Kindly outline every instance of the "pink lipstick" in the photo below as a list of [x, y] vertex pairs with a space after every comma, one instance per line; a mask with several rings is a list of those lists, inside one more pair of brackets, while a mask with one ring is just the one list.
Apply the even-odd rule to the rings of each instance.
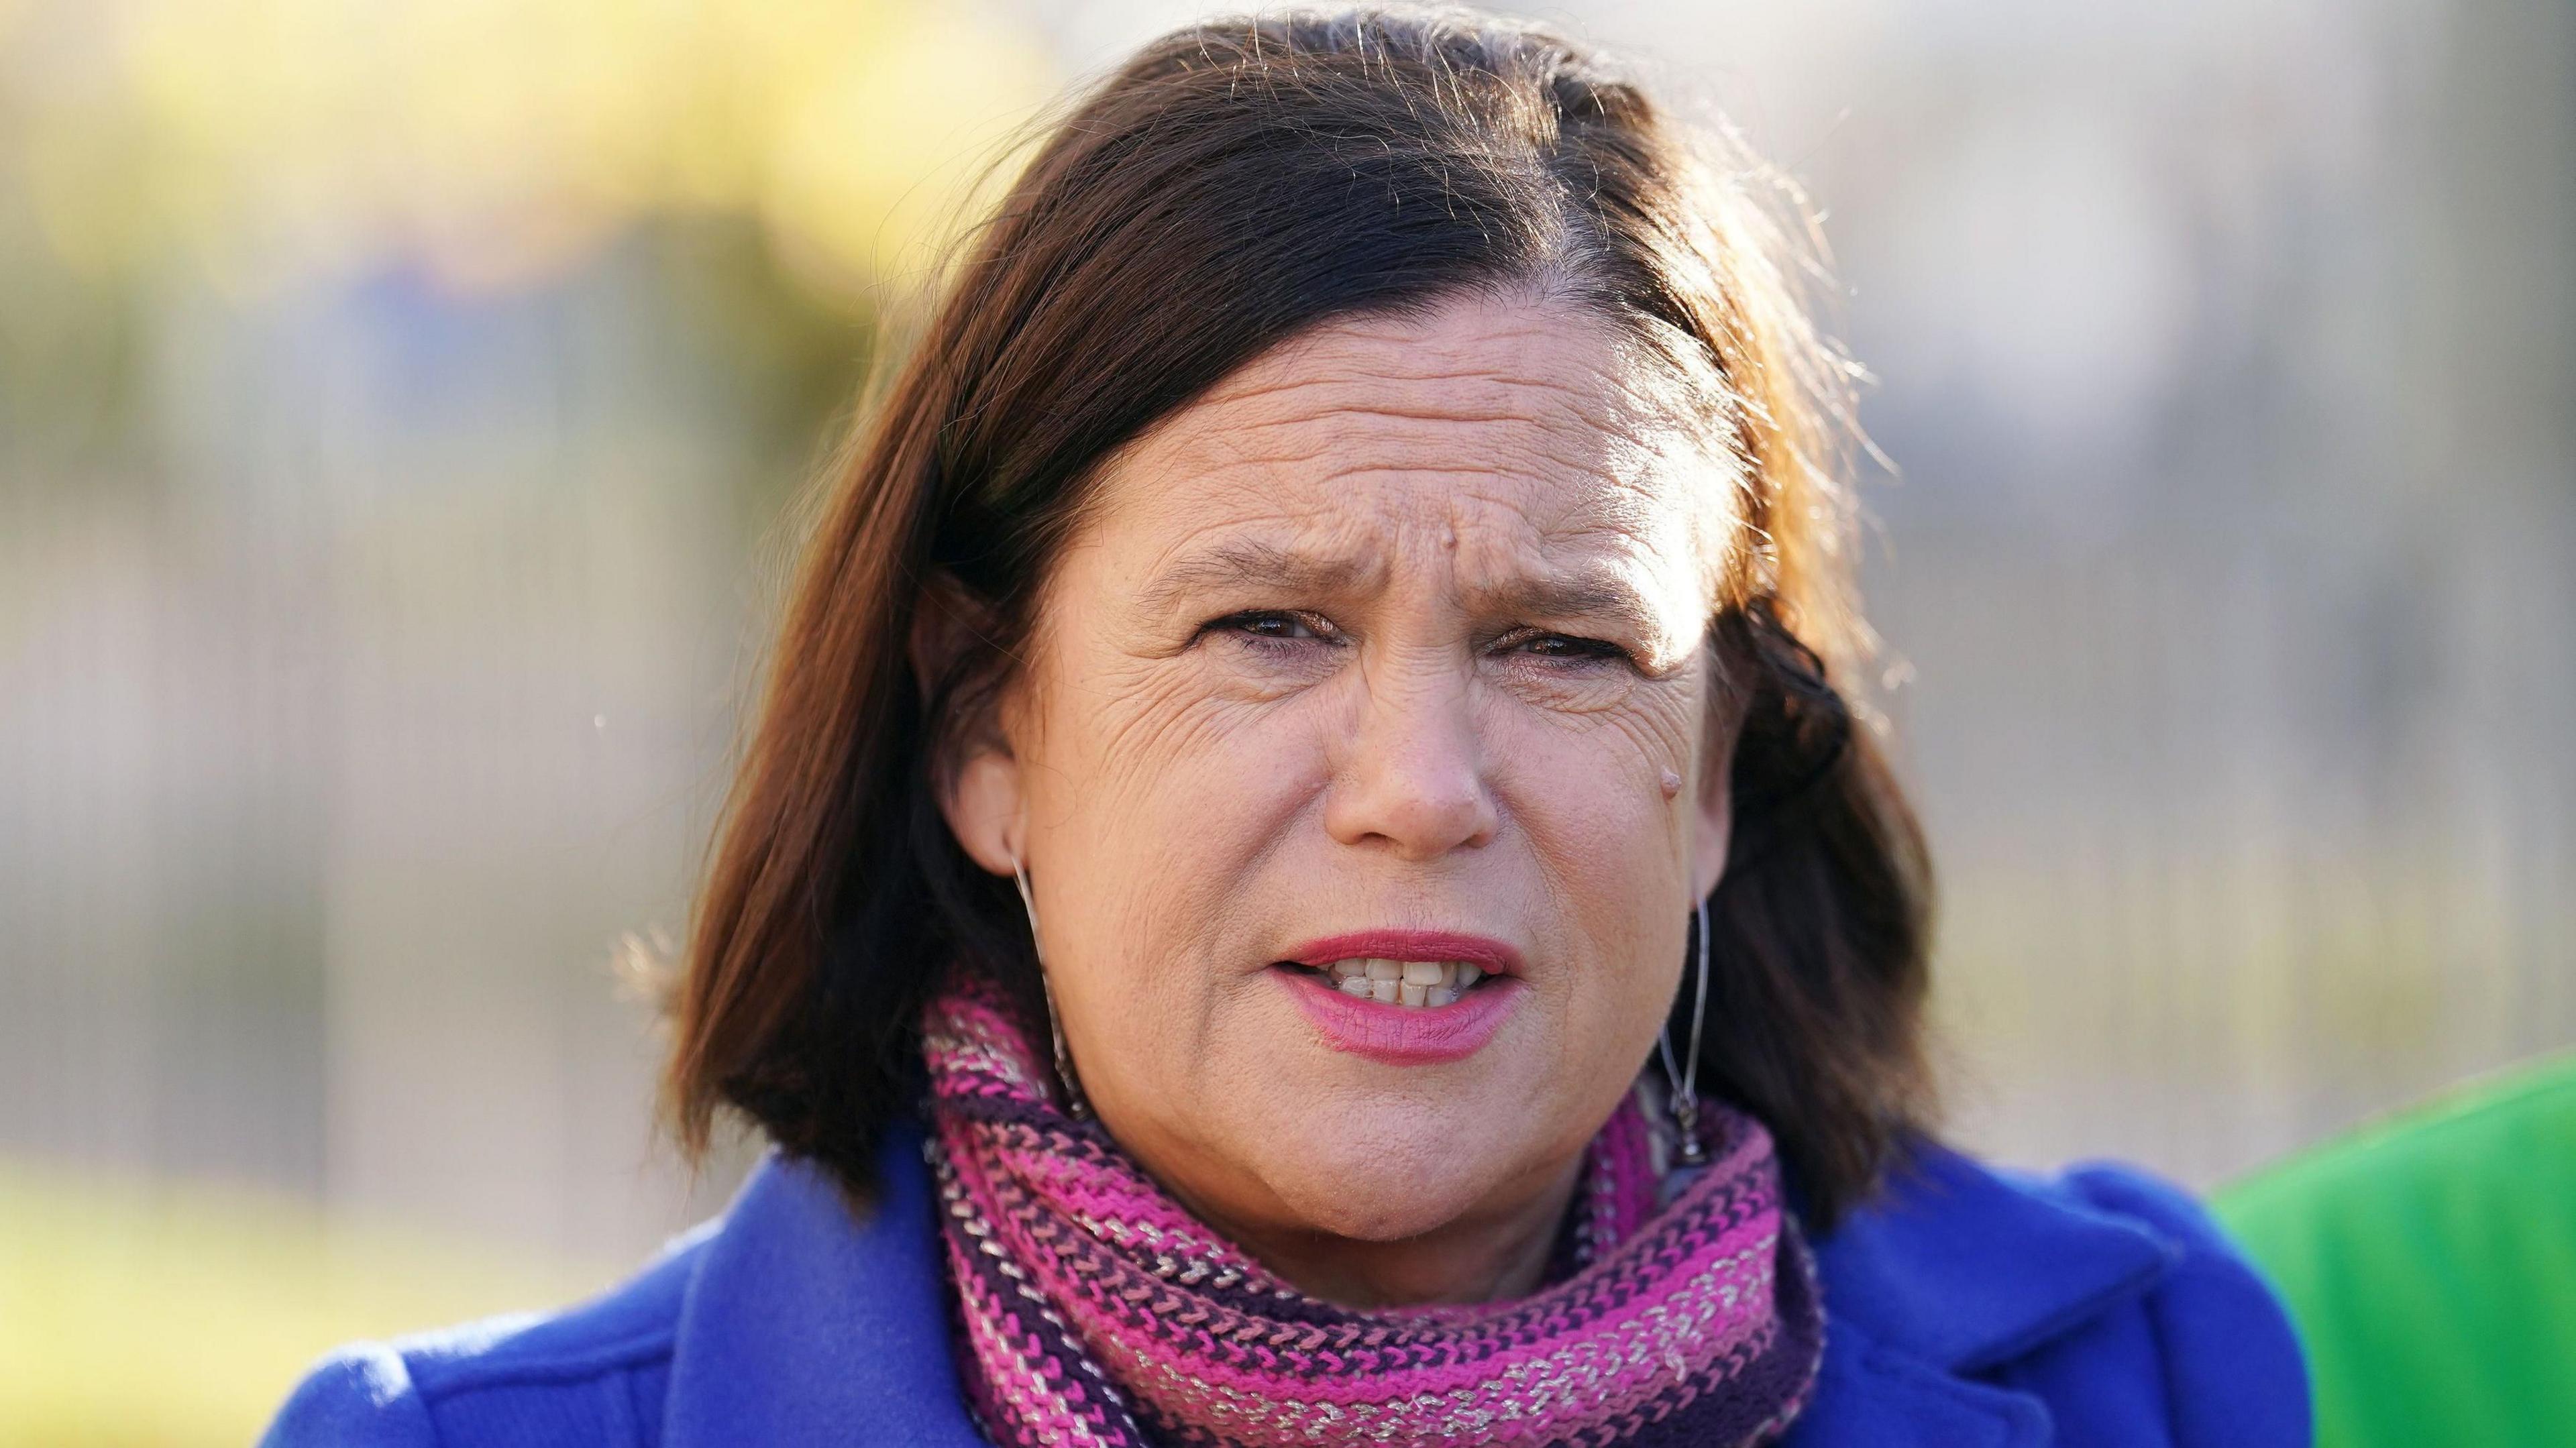
[[[1390, 1065], [1422, 1065], [1452, 1062], [1471, 1056], [1491, 1040], [1525, 993], [1520, 956], [1510, 945], [1485, 937], [1435, 931], [1389, 929], [1349, 933], [1308, 942], [1292, 951], [1285, 959], [1310, 970], [1280, 969], [1274, 972], [1329, 1046]], [[1400, 1005], [1348, 993], [1327, 976], [1314, 973], [1339, 961], [1454, 962], [1475, 967], [1483, 978], [1445, 1005]]]

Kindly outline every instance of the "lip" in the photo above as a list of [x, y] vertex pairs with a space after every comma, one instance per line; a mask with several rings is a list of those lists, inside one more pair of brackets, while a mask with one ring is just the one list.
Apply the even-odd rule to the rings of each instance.
[[1299, 965], [1320, 966], [1342, 959], [1454, 960], [1475, 964], [1491, 977], [1446, 1007], [1405, 1007], [1347, 995], [1319, 976], [1293, 970], [1272, 971], [1329, 1047], [1392, 1066], [1439, 1065], [1469, 1058], [1490, 1042], [1527, 992], [1517, 952], [1501, 941], [1441, 932], [1388, 930], [1354, 933], [1310, 942], [1285, 958]]
[[1328, 1046], [1391, 1066], [1424, 1066], [1464, 1060], [1488, 1044], [1528, 991], [1525, 982], [1513, 976], [1494, 976], [1448, 1006], [1410, 1008], [1347, 995], [1313, 974], [1275, 968], [1271, 973], [1278, 978]]
[[1511, 945], [1493, 938], [1452, 932], [1409, 929], [1374, 929], [1326, 937], [1302, 944], [1280, 958], [1303, 966], [1322, 967], [1339, 960], [1376, 958], [1406, 961], [1457, 961], [1473, 964], [1487, 974], [1517, 977], [1524, 973], [1520, 955]]

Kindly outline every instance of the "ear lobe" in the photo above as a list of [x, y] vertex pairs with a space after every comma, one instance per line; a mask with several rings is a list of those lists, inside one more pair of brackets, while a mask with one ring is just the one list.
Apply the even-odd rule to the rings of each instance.
[[1024, 806], [1017, 760], [1002, 748], [982, 747], [960, 763], [940, 801], [943, 816], [965, 852], [985, 869], [999, 876], [1013, 873], [1013, 860], [1022, 858]]

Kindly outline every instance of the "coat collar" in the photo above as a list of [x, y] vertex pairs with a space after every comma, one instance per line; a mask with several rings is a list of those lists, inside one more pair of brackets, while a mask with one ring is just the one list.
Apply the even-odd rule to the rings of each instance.
[[[916, 1124], [890, 1129], [877, 1161], [881, 1193], [857, 1215], [824, 1169], [772, 1153], [754, 1170], [697, 1265], [678, 1319], [664, 1437], [667, 1448], [711, 1448], [724, 1443], [899, 1443], [974, 1448], [982, 1442], [962, 1406], [950, 1343], [933, 1198]], [[2063, 1185], [1982, 1166], [1944, 1148], [1925, 1146], [1877, 1201], [1853, 1213], [1815, 1247], [1829, 1328], [1826, 1364], [1812, 1405], [1788, 1440], [1792, 1448], [1838, 1445], [2019, 1445], [2046, 1442], [2049, 1416], [2038, 1399], [1975, 1380], [1976, 1375], [2025, 1354], [2147, 1290], [2176, 1258], [2177, 1247], [2129, 1219], [2098, 1211]]]
[[2040, 1399], [1977, 1380], [1977, 1375], [2023, 1356], [2147, 1292], [2179, 1258], [2180, 1248], [2131, 1219], [2103, 1212], [2057, 1181], [1984, 1166], [1945, 1148], [1919, 1147], [1877, 1200], [1853, 1213], [1815, 1245], [1829, 1332], [1826, 1365], [1813, 1406], [1788, 1441], [1792, 1448], [1831, 1444], [2024, 1446], [2049, 1441], [2051, 1420]]
[[1876, 1339], [1951, 1372], [1974, 1373], [2025, 1353], [2150, 1287], [2179, 1257], [2179, 1247], [2130, 1218], [2102, 1211], [2057, 1180], [1982, 1165], [1944, 1147], [1920, 1147], [1878, 1200], [1856, 1211], [1816, 1247], [1832, 1310]]
[[796, 1445], [908, 1444], [931, 1448], [985, 1448], [963, 1405], [951, 1352], [932, 1193], [918, 1129], [907, 1122], [889, 1131], [876, 1160], [880, 1193], [863, 1212], [855, 1212], [826, 1169], [772, 1152], [751, 1173], [701, 1259], [679, 1313], [662, 1441], [669, 1448], [718, 1448], [732, 1444]]

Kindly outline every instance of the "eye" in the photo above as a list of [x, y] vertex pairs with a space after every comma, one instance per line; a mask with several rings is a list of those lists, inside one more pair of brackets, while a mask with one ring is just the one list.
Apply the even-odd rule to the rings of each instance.
[[1339, 642], [1339, 632], [1319, 615], [1295, 610], [1249, 610], [1215, 619], [1202, 626], [1201, 633], [1230, 635], [1264, 651], [1289, 651], [1319, 643]]
[[1277, 611], [1254, 611], [1234, 615], [1219, 622], [1224, 626], [1258, 637], [1271, 638], [1292, 638], [1321, 637], [1320, 633], [1305, 616], [1293, 612]]
[[1502, 642], [1502, 649], [1507, 652], [1543, 660], [1553, 664], [1583, 664], [1605, 662], [1625, 662], [1630, 657], [1626, 649], [1608, 641], [1554, 633], [1528, 631], [1506, 637]]

